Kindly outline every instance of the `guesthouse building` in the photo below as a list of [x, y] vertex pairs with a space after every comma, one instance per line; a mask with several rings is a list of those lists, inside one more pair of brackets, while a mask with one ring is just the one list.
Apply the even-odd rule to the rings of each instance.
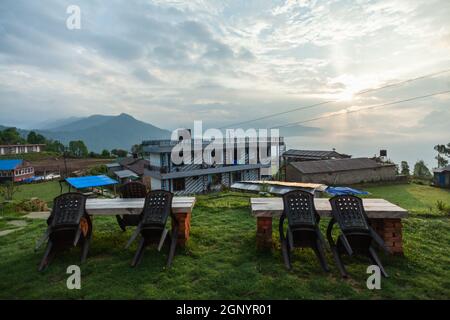
[[13, 160], [0, 160], [0, 182], [11, 181], [15, 182], [19, 182], [26, 179], [34, 177], [34, 168], [27, 162], [20, 159], [15, 159]]
[[[150, 186], [152, 190], [161, 189], [173, 192], [175, 194], [180, 195], [201, 193], [211, 191], [218, 190], [224, 187], [230, 187], [234, 182], [241, 181], [247, 181], [265, 179], [271, 177], [271, 164], [264, 164], [257, 161], [250, 161], [253, 156], [249, 150], [249, 141], [246, 141], [245, 146], [234, 146], [234, 155], [226, 151], [224, 146], [223, 154], [224, 158], [222, 163], [211, 163], [202, 159], [199, 164], [194, 163], [184, 164], [174, 164], [171, 157], [171, 151], [178, 141], [166, 140], [152, 140], [143, 142], [143, 149], [149, 164], [145, 171], [145, 176], [150, 178]], [[271, 156], [276, 156], [280, 162], [281, 155], [285, 147], [283, 138], [279, 137], [276, 144], [273, 140], [264, 142], [268, 144], [266, 151]], [[203, 151], [209, 143], [203, 141], [202, 148]], [[263, 151], [258, 148], [258, 153]]]

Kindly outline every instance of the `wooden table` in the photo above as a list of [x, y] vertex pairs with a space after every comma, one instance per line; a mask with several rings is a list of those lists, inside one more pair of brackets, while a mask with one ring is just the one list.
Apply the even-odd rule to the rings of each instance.
[[[383, 239], [393, 254], [403, 255], [402, 238], [402, 224], [401, 219], [408, 216], [408, 211], [383, 199], [363, 199], [364, 208], [373, 228]], [[273, 217], [279, 217], [284, 209], [282, 198], [277, 198], [251, 198], [251, 207], [252, 213], [257, 219], [257, 244], [258, 248], [272, 248], [272, 221]], [[318, 213], [321, 217], [327, 217], [331, 216], [331, 206], [327, 198], [315, 198], [315, 206]]]
[[[134, 215], [137, 215], [141, 213], [144, 205], [144, 198], [125, 199], [121, 198], [116, 198], [114, 199], [87, 199], [86, 204], [86, 210], [89, 215], [96, 216]], [[172, 210], [176, 215], [179, 222], [178, 237], [178, 244], [184, 246], [189, 237], [190, 229], [190, 223], [192, 210], [195, 204], [195, 197], [174, 197], [172, 201]]]

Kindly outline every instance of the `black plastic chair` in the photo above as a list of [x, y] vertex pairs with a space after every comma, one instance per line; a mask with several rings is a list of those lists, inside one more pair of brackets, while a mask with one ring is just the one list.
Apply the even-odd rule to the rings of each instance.
[[143, 210], [140, 216], [140, 221], [135, 231], [128, 242], [125, 248], [128, 248], [140, 233], [141, 238], [135, 255], [130, 266], [137, 266], [141, 261], [145, 247], [151, 243], [158, 244], [158, 252], [162, 247], [168, 232], [166, 225], [169, 215], [171, 216], [172, 222], [171, 240], [169, 253], [167, 261], [167, 267], [170, 267], [174, 256], [177, 242], [178, 226], [178, 221], [172, 211], [172, 202], [173, 194], [170, 192], [162, 190], [155, 190], [148, 193], [145, 199], [145, 202]]
[[[316, 211], [314, 203], [314, 195], [308, 192], [299, 190], [294, 190], [283, 195], [284, 209], [279, 221], [279, 230], [282, 252], [285, 265], [288, 270], [292, 269], [290, 251], [295, 247], [308, 247], [313, 249], [320, 263], [322, 268], [325, 272], [329, 271], [324, 252], [325, 241], [319, 229], [319, 224], [320, 218]], [[287, 238], [284, 234], [284, 221], [287, 216], [288, 221]]]
[[92, 235], [92, 223], [89, 216], [85, 210], [86, 197], [80, 193], [69, 192], [61, 195], [54, 199], [53, 208], [50, 216], [47, 221], [48, 227], [44, 235], [38, 242], [34, 250], [37, 250], [47, 240], [47, 246], [39, 267], [39, 271], [43, 271], [49, 264], [55, 255], [57, 251], [67, 247], [81, 245], [82, 249], [81, 260], [81, 264], [85, 261], [87, 256]]
[[[371, 227], [367, 216], [365, 212], [362, 200], [358, 197], [349, 195], [342, 195], [334, 197], [329, 200], [332, 208], [332, 218], [327, 229], [327, 238], [335, 260], [343, 277], [347, 277], [348, 274], [342, 261], [341, 254], [347, 254], [351, 256], [354, 254], [363, 255], [369, 257], [373, 264], [378, 265], [383, 276], [388, 277], [375, 250], [374, 243], [378, 244], [385, 252], [390, 253], [384, 242], [378, 234]], [[341, 233], [338, 237], [336, 243], [332, 237], [332, 233], [333, 225], [337, 222], [341, 230]]]
[[[143, 183], [134, 181], [135, 182], [129, 182], [125, 184], [121, 187], [120, 192], [122, 198], [145, 198], [147, 194], [147, 188]], [[138, 215], [116, 215], [117, 221], [122, 231], [126, 231], [126, 226], [136, 226], [139, 224], [140, 218]]]

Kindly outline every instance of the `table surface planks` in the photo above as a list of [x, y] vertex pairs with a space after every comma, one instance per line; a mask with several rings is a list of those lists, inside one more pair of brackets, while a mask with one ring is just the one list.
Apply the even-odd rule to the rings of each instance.
[[[134, 214], [141, 214], [144, 204], [144, 198], [134, 198], [130, 199], [116, 198], [114, 199], [87, 199], [86, 204], [86, 210], [89, 215], [111, 215]], [[172, 211], [175, 213], [191, 213], [195, 203], [195, 197], [174, 197], [172, 201]]]
[[[363, 202], [366, 213], [369, 218], [378, 219], [383, 219], [390, 218], [394, 219], [399, 218], [404, 218], [408, 216], [408, 211], [383, 199], [363, 199]], [[250, 198], [252, 214], [256, 217], [280, 217], [284, 207], [282, 198], [278, 197], [279, 198]], [[315, 198], [314, 201], [317, 212], [321, 216], [331, 216], [331, 206], [327, 198]]]

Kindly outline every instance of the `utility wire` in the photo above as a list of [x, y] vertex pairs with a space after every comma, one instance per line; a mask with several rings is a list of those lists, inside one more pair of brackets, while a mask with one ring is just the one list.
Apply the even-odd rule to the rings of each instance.
[[271, 129], [288, 127], [305, 123], [315, 121], [326, 118], [331, 118], [337, 116], [345, 115], [362, 111], [376, 109], [396, 104], [422, 99], [439, 95], [450, 93], [450, 90], [445, 91], [437, 92], [421, 96], [418, 96], [406, 99], [390, 102], [372, 106], [362, 108], [341, 113], [336, 113], [338, 112], [346, 110], [346, 108], [342, 109], [331, 114], [321, 116], [301, 121], [284, 124], [269, 128]]
[[[317, 103], [310, 105], [298, 107], [288, 110], [280, 112], [274, 113], [264, 116], [244, 121], [221, 127], [218, 129], [223, 129], [232, 127], [253, 122], [270, 118], [289, 113], [297, 111], [309, 109], [313, 108], [327, 104], [340, 101], [336, 99], [334, 100], [328, 100], [323, 102]], [[411, 82], [427, 78], [436, 76], [450, 71], [450, 69], [447, 69], [428, 74], [413, 78], [390, 84], [375, 88], [372, 88], [360, 91], [354, 94], [354, 96], [358, 96], [363, 94], [380, 90], [401, 85]]]

